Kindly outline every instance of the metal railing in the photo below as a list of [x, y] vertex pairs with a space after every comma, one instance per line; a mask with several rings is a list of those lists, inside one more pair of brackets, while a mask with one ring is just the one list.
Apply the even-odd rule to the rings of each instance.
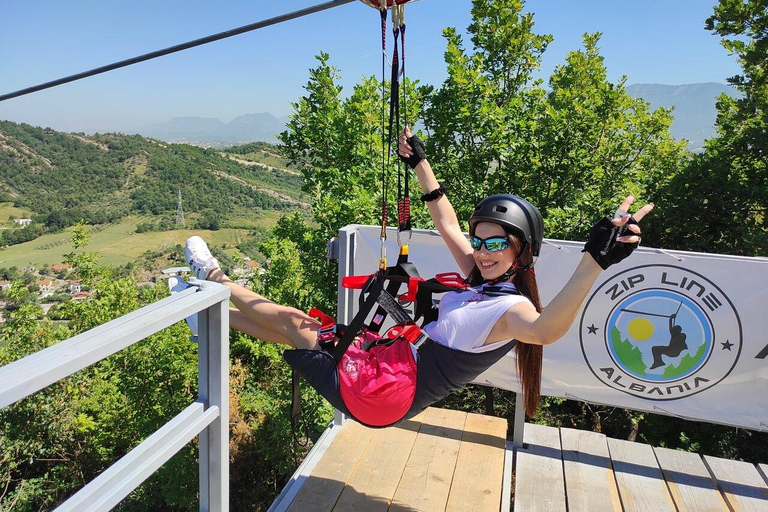
[[114, 507], [189, 442], [199, 435], [199, 490], [201, 511], [224, 512], [228, 510], [229, 494], [229, 436], [228, 429], [229, 407], [228, 397], [229, 377], [229, 323], [228, 310], [229, 288], [219, 284], [193, 280], [190, 288], [0, 368], [0, 410], [62, 379], [134, 344], [189, 316], [198, 313], [199, 334], [198, 341], [199, 396], [197, 400], [57, 508], [56, 511], [105, 511]]

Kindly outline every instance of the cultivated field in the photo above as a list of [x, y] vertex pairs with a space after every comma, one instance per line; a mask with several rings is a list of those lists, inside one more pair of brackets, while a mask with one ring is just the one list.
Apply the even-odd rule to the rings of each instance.
[[[238, 242], [248, 235], [248, 229], [230, 229], [226, 228], [216, 231], [186, 229], [161, 232], [136, 233], [136, 226], [145, 219], [134, 217], [124, 219], [121, 223], [107, 226], [90, 234], [90, 244], [84, 249], [89, 252], [97, 252], [102, 255], [100, 265], [121, 265], [131, 262], [147, 251], [158, 251], [184, 243], [189, 236], [197, 234], [203, 237], [212, 245], [233, 244]], [[70, 242], [70, 230], [59, 233], [45, 235], [35, 240], [0, 250], [0, 267], [21, 267], [31, 264], [38, 267], [46, 263], [51, 264], [62, 263], [65, 254], [70, 253], [74, 250]], [[274, 219], [262, 219], [266, 223], [274, 224]]]
[[15, 207], [12, 203], [7, 202], [3, 203], [0, 203], [0, 228], [9, 227], [14, 227], [15, 225], [10, 219], [10, 217], [21, 218], [28, 217], [30, 212], [26, 210]]

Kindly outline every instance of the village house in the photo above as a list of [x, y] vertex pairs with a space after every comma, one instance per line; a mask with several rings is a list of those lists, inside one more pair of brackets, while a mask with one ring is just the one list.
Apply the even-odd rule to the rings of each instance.
[[39, 289], [40, 293], [47, 293], [51, 291], [52, 291], [53, 286], [52, 285], [52, 281], [49, 279], [42, 279], [38, 281]]
[[85, 291], [79, 291], [72, 294], [71, 297], [73, 301], [81, 301], [85, 299], [91, 295], [91, 292]]
[[6, 280], [0, 280], [0, 292], [6, 291], [6, 290], [10, 289], [11, 285], [11, 282]]
[[259, 268], [258, 262], [245, 258], [243, 262], [243, 266], [232, 269], [232, 273], [237, 276], [245, 276], [251, 274]]
[[50, 267], [51, 271], [55, 273], [61, 273], [59, 272], [69, 271], [71, 268], [71, 266], [67, 264], [55, 264]]
[[14, 222], [20, 226], [23, 227], [28, 225], [32, 223], [32, 219], [28, 219], [24, 218], [26, 219], [14, 219]]
[[81, 284], [79, 280], [74, 280], [69, 282], [69, 293], [73, 295], [81, 292]]

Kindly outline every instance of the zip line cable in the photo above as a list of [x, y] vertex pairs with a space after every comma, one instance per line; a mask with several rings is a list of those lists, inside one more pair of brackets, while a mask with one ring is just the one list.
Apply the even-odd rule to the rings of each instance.
[[60, 85], [116, 69], [209, 43], [287, 21], [356, 1], [357, 0], [332, 0], [327, 2], [251, 24], [159, 50], [76, 74], [6, 94], [0, 95], [0, 102]]
[[621, 309], [621, 311], [631, 313], [642, 315], [661, 317], [668, 318], [672, 316], [670, 315], [658, 314], [641, 311], [637, 311], [629, 309]]
[[674, 315], [669, 315], [659, 314], [641, 311], [634, 310], [625, 308], [621, 309], [621, 311], [637, 314], [644, 315], [661, 317], [670, 318], [677, 315], [680, 311], [682, 304], [681, 300], [680, 303]]

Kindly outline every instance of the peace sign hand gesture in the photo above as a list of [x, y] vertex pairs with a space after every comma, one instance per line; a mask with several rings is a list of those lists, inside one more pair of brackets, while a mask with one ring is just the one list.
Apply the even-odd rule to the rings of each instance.
[[591, 229], [589, 238], [582, 252], [589, 252], [604, 271], [611, 265], [619, 262], [627, 257], [639, 246], [641, 230], [637, 223], [654, 208], [653, 203], [647, 204], [638, 210], [633, 216], [627, 212], [634, 200], [634, 195], [629, 195], [616, 211], [613, 217], [605, 216]]

